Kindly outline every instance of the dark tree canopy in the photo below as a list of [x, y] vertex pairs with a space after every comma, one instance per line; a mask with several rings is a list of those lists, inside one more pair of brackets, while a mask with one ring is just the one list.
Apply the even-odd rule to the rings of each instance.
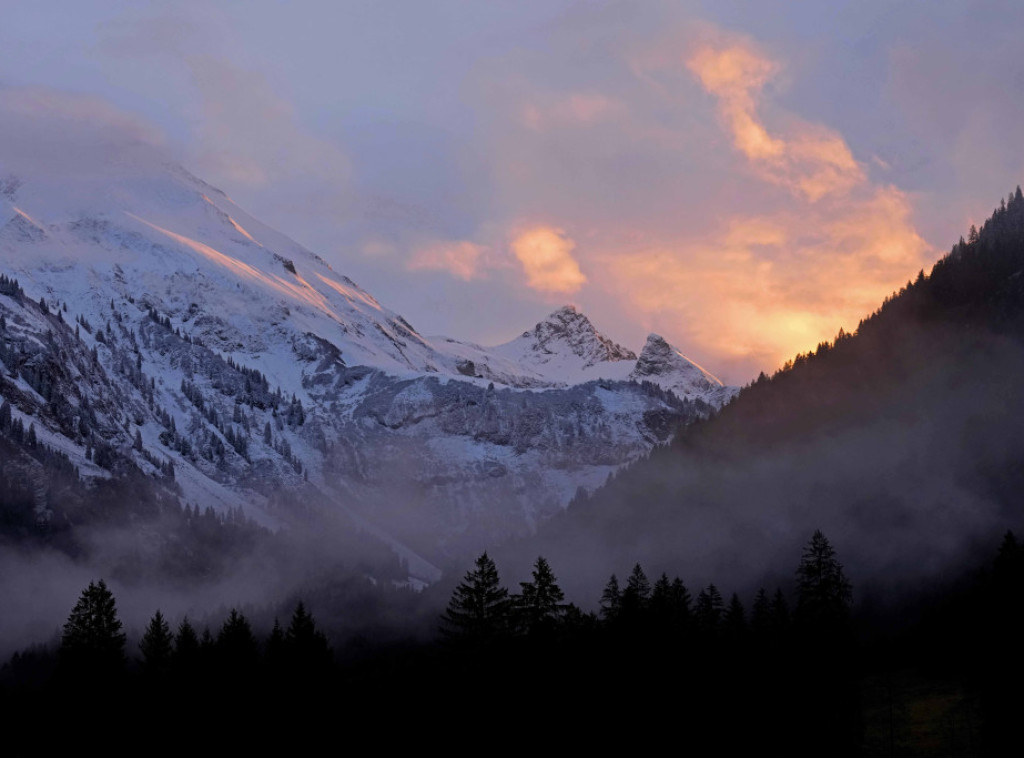
[[542, 557], [538, 557], [532, 573], [532, 582], [521, 582], [521, 594], [518, 599], [518, 609], [527, 632], [536, 632], [550, 628], [556, 624], [564, 610], [564, 595], [547, 561]]
[[845, 576], [843, 570], [829, 541], [821, 531], [817, 529], [806, 547], [797, 570], [797, 591], [796, 620], [802, 624], [814, 626], [841, 624], [849, 618], [852, 600], [852, 586]]
[[300, 601], [295, 610], [288, 628], [283, 637], [283, 649], [287, 660], [292, 666], [305, 670], [326, 669], [330, 664], [332, 655], [325, 635], [317, 628], [313, 616], [306, 610], [304, 603]]
[[615, 574], [612, 574], [603, 591], [600, 603], [600, 613], [602, 618], [606, 620], [610, 620], [617, 617], [621, 609], [621, 592], [618, 580]]
[[733, 593], [728, 606], [725, 610], [724, 617], [724, 625], [726, 632], [734, 638], [739, 638], [746, 632], [747, 624], [745, 610], [739, 598], [738, 594]]
[[194, 666], [199, 657], [200, 647], [199, 637], [187, 616], [181, 620], [174, 642], [174, 652], [173, 656], [174, 662], [179, 668], [185, 669]]
[[442, 618], [442, 631], [447, 636], [468, 641], [480, 641], [493, 637], [506, 630], [510, 603], [507, 590], [500, 585], [497, 567], [485, 551], [477, 560], [474, 569], [468, 572], [461, 583], [457, 586]]
[[64, 666], [74, 669], [86, 669], [97, 672], [115, 672], [124, 666], [126, 637], [122, 630], [122, 624], [117, 615], [115, 598], [102, 579], [97, 582], [91, 582], [81, 595], [63, 628], [60, 651], [61, 662]]
[[258, 644], [249, 622], [243, 614], [232, 608], [227, 619], [218, 634], [216, 641], [215, 650], [218, 658], [222, 665], [233, 670], [244, 670], [253, 667], [259, 656]]
[[706, 633], [711, 633], [717, 631], [721, 622], [724, 609], [724, 602], [720, 592], [713, 583], [700, 591], [698, 595], [695, 607], [695, 617], [699, 628]]
[[161, 611], [157, 610], [152, 618], [140, 643], [143, 665], [148, 672], [155, 673], [165, 673], [170, 666], [173, 652], [174, 639], [171, 633], [169, 625], [162, 615]]
[[652, 589], [648, 579], [640, 564], [638, 562], [634, 566], [628, 579], [625, 591], [626, 595], [639, 605], [645, 605], [650, 598]]
[[275, 617], [270, 636], [268, 637], [265, 649], [266, 659], [271, 666], [279, 666], [283, 665], [285, 641], [284, 632], [280, 624], [279, 619]]

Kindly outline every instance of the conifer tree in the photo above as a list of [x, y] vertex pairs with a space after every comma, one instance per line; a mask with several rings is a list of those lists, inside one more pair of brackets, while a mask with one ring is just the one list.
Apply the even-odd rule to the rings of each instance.
[[618, 581], [616, 575], [612, 574], [603, 591], [600, 603], [600, 613], [602, 618], [606, 621], [610, 621], [617, 618], [621, 609], [621, 593]]
[[844, 624], [849, 618], [852, 595], [852, 589], [829, 541], [821, 531], [817, 529], [806, 547], [797, 570], [797, 595], [796, 620], [806, 626], [834, 626]]
[[797, 647], [795, 661], [796, 680], [801, 683], [795, 694], [809, 728], [804, 736], [808, 745], [817, 745], [826, 740], [835, 745], [833, 755], [854, 754], [854, 746], [859, 742], [859, 712], [860, 684], [854, 663], [856, 646], [851, 619], [851, 587], [828, 539], [818, 529], [807, 544], [797, 570], [797, 599], [794, 616]]
[[497, 568], [485, 551], [476, 561], [475, 568], [467, 573], [462, 581], [456, 588], [442, 617], [442, 632], [449, 638], [472, 642], [482, 642], [506, 631], [510, 605], [507, 589], [501, 588]]
[[217, 636], [215, 647], [218, 660], [232, 673], [252, 673], [259, 655], [258, 645], [249, 623], [244, 615], [232, 607], [228, 617]]
[[143, 665], [146, 671], [152, 674], [161, 675], [166, 673], [170, 666], [173, 648], [173, 638], [168, 624], [158, 609], [152, 618], [140, 643], [140, 648], [143, 658]]
[[91, 582], [81, 595], [63, 628], [59, 657], [61, 664], [65, 669], [79, 673], [90, 673], [102, 676], [116, 673], [123, 668], [124, 664], [126, 638], [117, 614], [115, 598], [102, 579], [97, 582]]
[[721, 620], [724, 604], [721, 594], [714, 584], [709, 584], [706, 588], [701, 590], [696, 601], [695, 613], [697, 623], [702, 632], [712, 633], [718, 630]]
[[521, 593], [517, 604], [522, 621], [528, 632], [533, 633], [549, 630], [556, 625], [562, 615], [564, 595], [547, 561], [542, 557], [538, 557], [532, 573], [532, 582], [521, 582]]
[[648, 610], [652, 590], [649, 580], [638, 562], [632, 570], [622, 594], [621, 607], [621, 616], [625, 619], [636, 619]]
[[633, 595], [641, 605], [646, 605], [650, 598], [651, 592], [651, 586], [647, 577], [640, 564], [636, 563], [627, 581], [625, 592]]
[[666, 573], [663, 573], [654, 584], [651, 595], [651, 610], [654, 618], [658, 624], [664, 626], [669, 622], [672, 614], [672, 607], [671, 584]]
[[284, 649], [288, 662], [296, 669], [305, 673], [311, 673], [318, 670], [322, 672], [327, 670], [331, 661], [331, 652], [325, 635], [316, 628], [315, 620], [306, 610], [304, 604], [300, 601], [297, 606], [284, 637]]
[[200, 650], [200, 642], [195, 630], [187, 616], [182, 619], [175, 636], [173, 660], [177, 669], [186, 670], [196, 665]]

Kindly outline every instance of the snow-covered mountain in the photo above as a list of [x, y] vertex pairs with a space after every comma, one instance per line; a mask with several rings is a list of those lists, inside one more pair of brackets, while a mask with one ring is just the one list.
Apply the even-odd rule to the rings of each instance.
[[[412, 558], [476, 548], [482, 542], [523, 532], [564, 506], [579, 487], [594, 488], [616, 469], [670, 438], [677, 427], [723, 403], [733, 392], [653, 334], [639, 357], [605, 337], [574, 307], [561, 308], [510, 343], [491, 348], [447, 338], [429, 338], [313, 253], [245, 213], [223, 193], [141, 147], [125, 158], [80, 174], [0, 177], [0, 271], [9, 279], [0, 289], [0, 401], [0, 436], [31, 428], [36, 440], [65, 456], [86, 477], [112, 477], [130, 469], [164, 482], [187, 503], [239, 509], [268, 524], [280, 523], [297, 499], [306, 507], [341, 510]], [[424, 579], [432, 574], [428, 562], [413, 562]]]
[[632, 381], [651, 381], [683, 398], [699, 397], [717, 407], [727, 402], [736, 394], [738, 388], [725, 386], [720, 380], [695, 363], [691, 361], [659, 335], [651, 333], [648, 337], [643, 349], [628, 377]]

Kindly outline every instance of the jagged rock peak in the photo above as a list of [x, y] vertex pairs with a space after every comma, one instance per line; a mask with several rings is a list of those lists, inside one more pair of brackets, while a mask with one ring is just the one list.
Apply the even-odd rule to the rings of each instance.
[[722, 382], [695, 363], [691, 361], [659, 335], [652, 333], [648, 337], [645, 345], [641, 352], [631, 376], [637, 380], [674, 377], [674, 384], [681, 384], [683, 379], [694, 390], [719, 388], [723, 386]]
[[523, 334], [523, 338], [533, 338], [533, 347], [536, 351], [549, 354], [563, 352], [564, 348], [560, 350], [560, 345], [566, 345], [572, 353], [585, 361], [584, 366], [589, 367], [601, 362], [611, 362], [627, 360], [636, 360], [636, 354], [599, 333], [588, 318], [571, 304], [558, 309], [536, 325], [534, 329]]

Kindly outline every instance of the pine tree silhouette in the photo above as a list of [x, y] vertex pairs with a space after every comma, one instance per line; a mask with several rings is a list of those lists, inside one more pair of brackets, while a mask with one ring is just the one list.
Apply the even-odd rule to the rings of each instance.
[[169, 670], [173, 652], [173, 638], [168, 624], [158, 609], [152, 618], [140, 643], [143, 666], [147, 673], [154, 675], [163, 675]]
[[532, 573], [532, 582], [521, 582], [521, 594], [518, 600], [517, 609], [522, 620], [523, 625], [529, 633], [548, 631], [554, 627], [562, 616], [564, 595], [547, 561], [542, 557], [538, 557]]
[[797, 603], [795, 612], [797, 622], [805, 626], [835, 626], [845, 624], [849, 618], [852, 599], [852, 588], [845, 576], [843, 570], [829, 541], [821, 531], [817, 529], [806, 547], [797, 570]]
[[108, 677], [122, 670], [125, 662], [125, 635], [122, 630], [122, 624], [118, 617], [114, 597], [102, 579], [97, 582], [91, 582], [81, 595], [63, 628], [59, 657], [62, 668], [76, 676], [81, 675]]
[[506, 632], [510, 606], [507, 590], [500, 585], [497, 568], [485, 551], [476, 561], [475, 569], [467, 572], [463, 581], [457, 586], [442, 618], [442, 632], [449, 638], [472, 642], [480, 642]]

